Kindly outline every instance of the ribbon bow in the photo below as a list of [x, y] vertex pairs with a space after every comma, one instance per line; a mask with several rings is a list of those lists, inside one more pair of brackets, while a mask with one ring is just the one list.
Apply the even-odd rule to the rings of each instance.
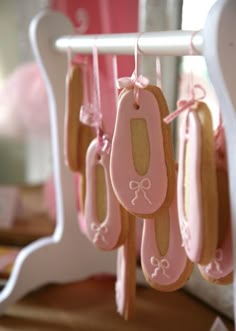
[[102, 114], [100, 112], [96, 111], [94, 111], [94, 105], [92, 104], [84, 104], [86, 105], [82, 105], [80, 111], [80, 121], [84, 124], [94, 127], [99, 127], [101, 123], [102, 118]]
[[149, 79], [146, 77], [142, 75], [137, 76], [135, 72], [130, 76], [132, 77], [127, 77], [119, 78], [117, 81], [117, 87], [118, 89], [125, 88], [134, 88], [134, 96], [136, 104], [139, 104], [139, 89], [143, 89], [148, 86], [149, 82]]
[[106, 134], [104, 134], [104, 132], [100, 129], [99, 128], [98, 141], [98, 152], [109, 154], [111, 149], [111, 141], [110, 137]]
[[166, 278], [170, 278], [170, 276], [166, 273], [166, 269], [169, 269], [170, 265], [169, 261], [166, 259], [159, 259], [153, 256], [150, 258], [150, 262], [153, 267], [155, 267], [154, 271], [151, 276], [153, 278], [155, 278], [158, 274], [159, 271], [162, 271], [162, 273]]
[[135, 206], [135, 200], [138, 199], [138, 195], [140, 191], [142, 192], [145, 199], [151, 206], [152, 204], [152, 203], [148, 197], [145, 191], [150, 189], [151, 187], [151, 182], [149, 178], [145, 178], [140, 181], [141, 182], [133, 180], [129, 182], [129, 187], [131, 190], [135, 190], [135, 195], [131, 202], [133, 206], [134, 204]]
[[[163, 119], [163, 121], [167, 124], [171, 123], [177, 116], [185, 110], [188, 109], [192, 110], [194, 105], [198, 102], [202, 100], [206, 97], [206, 92], [204, 88], [199, 84], [195, 84], [193, 87], [192, 91], [191, 95], [192, 94], [191, 98], [188, 100], [182, 100], [178, 101], [177, 105], [177, 109], [172, 113]], [[202, 93], [198, 96], [196, 95], [198, 90], [199, 91]]]
[[181, 221], [180, 224], [180, 228], [183, 242], [182, 243], [182, 247], [185, 247], [188, 251], [190, 250], [189, 246], [189, 242], [191, 238], [191, 234], [190, 231], [189, 226], [186, 221]]
[[208, 264], [205, 268], [206, 273], [208, 273], [215, 270], [213, 270], [213, 269], [215, 265], [216, 272], [221, 273], [222, 273], [221, 267], [220, 266], [220, 262], [222, 262], [223, 258], [223, 253], [222, 249], [217, 249], [215, 255], [214, 259]]
[[117, 88], [121, 89], [122, 88], [128, 88], [135, 87], [143, 89], [149, 84], [149, 79], [142, 75], [136, 76], [135, 72], [132, 73], [131, 77], [123, 77], [118, 79], [117, 82]]
[[94, 240], [92, 240], [95, 245], [100, 239], [105, 243], [107, 243], [107, 241], [105, 237], [105, 234], [108, 233], [108, 228], [107, 226], [103, 224], [97, 225], [96, 223], [92, 223], [91, 226], [91, 230], [95, 232], [93, 239]]

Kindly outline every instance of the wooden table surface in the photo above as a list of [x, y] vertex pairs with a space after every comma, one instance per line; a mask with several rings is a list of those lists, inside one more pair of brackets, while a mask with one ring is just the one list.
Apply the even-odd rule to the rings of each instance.
[[[114, 292], [114, 278], [110, 277], [98, 277], [74, 283], [61, 285], [48, 285], [28, 295], [17, 303], [9, 307], [7, 311], [0, 319], [0, 330], [9, 331], [31, 330], [58, 331], [72, 330], [87, 331], [102, 331], [106, 330], [113, 331], [119, 330], [142, 331], [154, 330], [163, 331], [209, 331], [210, 327], [218, 314], [213, 310], [204, 304], [182, 291], [178, 291], [170, 293], [161, 293], [147, 287], [137, 287], [136, 312], [134, 319], [130, 321], [124, 321], [116, 312]], [[228, 330], [234, 330], [232, 322], [224, 318]]]

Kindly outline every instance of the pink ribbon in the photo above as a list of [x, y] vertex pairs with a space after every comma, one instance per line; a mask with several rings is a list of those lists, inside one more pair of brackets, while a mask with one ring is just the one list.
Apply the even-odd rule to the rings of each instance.
[[149, 82], [149, 79], [146, 77], [142, 75], [137, 76], [135, 72], [134, 71], [131, 77], [123, 77], [118, 79], [117, 82], [117, 87], [118, 89], [125, 88], [134, 88], [134, 96], [135, 102], [138, 106], [139, 102], [139, 89], [143, 89], [148, 86]]
[[[185, 109], [193, 110], [193, 106], [197, 103], [196, 102], [203, 100], [206, 96], [206, 92], [204, 88], [199, 84], [195, 84], [193, 87], [192, 91], [192, 95], [190, 100], [180, 100], [177, 105], [178, 108], [172, 113], [163, 119], [163, 121], [167, 124], [171, 123], [174, 119], [182, 113]], [[199, 91], [203, 94], [201, 94], [198, 96], [196, 96], [196, 92]]]
[[82, 105], [80, 111], [80, 121], [84, 124], [96, 128], [100, 126], [102, 121], [102, 115], [100, 112], [94, 111], [94, 105], [92, 104], [84, 104], [86, 105]]
[[105, 134], [101, 131], [100, 135], [98, 137], [98, 148], [100, 153], [110, 154], [111, 146], [111, 141], [110, 137], [106, 134]]

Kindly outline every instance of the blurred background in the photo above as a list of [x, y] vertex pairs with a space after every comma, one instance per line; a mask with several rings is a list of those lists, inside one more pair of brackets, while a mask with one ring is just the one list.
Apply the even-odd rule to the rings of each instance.
[[[10, 257], [0, 270], [0, 276], [3, 285], [9, 275], [14, 258], [21, 247], [38, 238], [52, 233], [55, 225], [55, 205], [53, 185], [49, 113], [45, 86], [38, 67], [34, 60], [28, 36], [28, 30], [31, 19], [41, 10], [50, 8], [61, 11], [73, 21], [77, 33], [104, 33], [173, 30], [177, 29], [192, 30], [199, 30], [203, 27], [208, 11], [216, 0], [121, 0], [117, 1], [101, 0], [88, 1], [84, 0], [9, 0], [0, 0], [0, 38], [1, 42], [0, 55], [0, 160], [0, 246], [0, 256]], [[207, 91], [207, 101], [213, 115], [215, 129], [219, 121], [219, 112], [217, 100], [213, 89], [209, 81], [205, 62], [202, 57], [192, 57], [174, 58], [170, 57], [160, 58], [156, 74], [156, 57], [149, 56], [143, 57], [141, 63], [141, 72], [150, 78], [151, 82], [161, 84], [171, 111], [175, 110], [177, 99], [188, 97], [191, 74], [195, 82], [202, 84]], [[233, 317], [233, 292], [231, 286], [223, 287], [217, 287], [202, 281], [196, 272], [187, 285], [187, 289], [230, 317]], [[126, 76], [131, 74], [133, 69], [133, 57], [129, 56], [118, 57], [118, 71], [120, 76]], [[109, 56], [105, 56], [101, 60], [101, 73], [103, 80], [103, 84], [111, 84], [112, 79], [109, 75], [111, 63]], [[173, 130], [174, 141], [176, 142], [176, 129], [174, 125]]]

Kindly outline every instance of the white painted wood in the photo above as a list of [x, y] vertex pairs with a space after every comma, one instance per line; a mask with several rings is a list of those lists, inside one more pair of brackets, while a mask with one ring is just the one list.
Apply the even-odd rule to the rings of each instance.
[[[236, 194], [236, 64], [235, 66], [236, 58], [236, 0], [218, 0], [209, 13], [203, 32], [204, 41], [203, 54], [206, 60], [210, 77], [215, 88], [220, 104], [226, 136], [229, 172], [231, 209], [232, 217], [232, 227], [234, 251], [234, 274], [236, 274], [236, 204], [235, 200]], [[234, 295], [234, 315], [236, 316], [236, 295]], [[236, 293], [236, 280], [234, 280], [234, 294]]]
[[89, 35], [63, 36], [55, 40], [55, 48], [59, 51], [66, 52], [68, 47], [70, 47], [72, 51], [84, 54], [91, 54], [93, 50], [95, 39], [96, 41], [96, 46], [100, 54], [126, 54], [133, 55], [137, 39], [138, 37], [138, 45], [140, 52], [146, 55], [180, 56], [189, 55], [189, 46], [192, 40], [194, 51], [192, 55], [200, 55], [201, 53], [203, 41], [201, 31], [197, 32], [192, 39], [193, 31], [188, 31], [176, 30], [174, 31], [144, 32], [141, 36], [140, 33], [101, 34], [103, 35]]
[[37, 288], [42, 285], [53, 282], [67, 282], [79, 280], [93, 274], [103, 272], [115, 273], [115, 253], [100, 252], [93, 247], [79, 230], [76, 206], [74, 176], [64, 164], [63, 145], [64, 114], [65, 98], [65, 79], [67, 68], [67, 59], [66, 54], [61, 54], [55, 51], [53, 47], [53, 41], [61, 35], [73, 33], [73, 28], [71, 24], [65, 17], [60, 14], [47, 11], [40, 14], [32, 21], [30, 29], [31, 42], [36, 59], [42, 71], [45, 80], [49, 98], [52, 143], [57, 209], [57, 221], [55, 233], [50, 237], [41, 239], [24, 248], [18, 256], [9, 280], [6, 286], [0, 294], [0, 313], [4, 312], [8, 305], [14, 302], [30, 291]]

